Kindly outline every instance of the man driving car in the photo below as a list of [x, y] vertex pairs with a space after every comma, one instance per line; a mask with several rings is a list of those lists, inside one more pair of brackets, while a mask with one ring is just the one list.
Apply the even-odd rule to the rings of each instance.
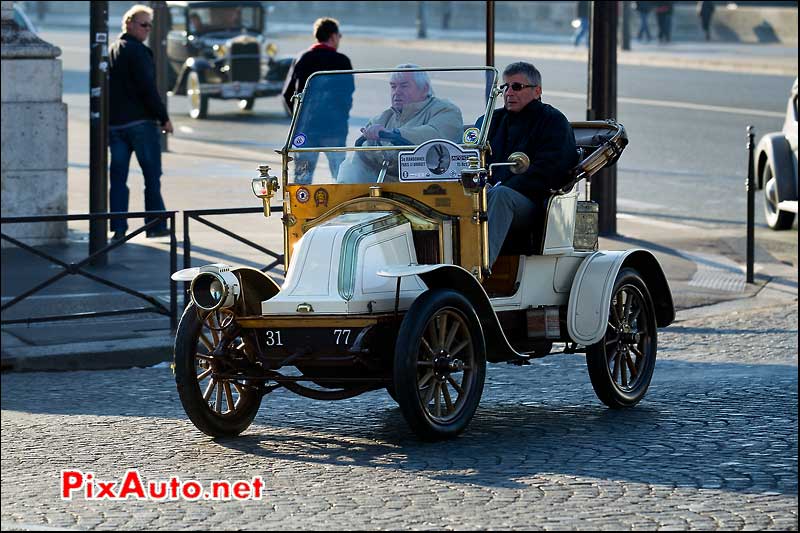
[[[542, 89], [541, 75], [534, 65], [524, 62], [516, 62], [507, 66], [503, 73], [503, 88], [504, 107], [494, 110], [488, 134], [491, 150], [487, 163], [505, 162], [510, 154], [517, 151], [524, 152], [530, 159], [530, 167], [522, 174], [512, 174], [508, 167], [494, 167], [492, 178], [493, 186], [487, 191], [489, 244], [489, 268], [494, 264], [510, 229], [529, 228], [535, 218], [543, 215], [551, 190], [559, 189], [571, 180], [570, 171], [579, 161], [574, 134], [570, 122], [559, 110], [541, 101]], [[475, 124], [480, 127], [484, 119], [482, 115]]]
[[[447, 139], [457, 143], [461, 141], [463, 126], [461, 110], [451, 102], [434, 96], [431, 81], [427, 72], [422, 71], [394, 72], [390, 77], [391, 107], [369, 121], [361, 130], [365, 146], [384, 146], [392, 144], [416, 145], [432, 139]], [[348, 182], [375, 182], [384, 160], [388, 161], [387, 181], [397, 181], [397, 152], [386, 151], [355, 152], [349, 165], [342, 167], [341, 176]], [[421, 68], [416, 65], [404, 64], [395, 68], [402, 69]]]

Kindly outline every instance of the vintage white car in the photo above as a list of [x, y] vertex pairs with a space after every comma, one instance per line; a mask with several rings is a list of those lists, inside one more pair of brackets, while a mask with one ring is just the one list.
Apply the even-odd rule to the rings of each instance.
[[782, 131], [765, 134], [760, 140], [755, 151], [756, 179], [756, 188], [764, 190], [764, 202], [765, 216], [769, 227], [775, 230], [791, 229], [798, 210], [798, 82], [796, 78], [789, 94], [785, 119]]
[[[623, 127], [613, 121], [573, 122], [581, 159], [571, 184], [553, 193], [543, 220], [533, 220], [525, 235], [510, 235], [498, 261], [489, 269], [487, 248], [486, 185], [497, 165], [507, 165], [519, 174], [537, 154], [513, 154], [508, 162], [486, 166], [490, 117], [477, 129], [474, 120], [494, 109], [501, 92], [494, 67], [463, 68], [324, 72], [313, 74], [298, 101], [282, 156], [281, 180], [264, 168], [251, 184], [269, 216], [272, 193], [282, 190], [286, 279], [281, 285], [256, 269], [215, 264], [178, 271], [172, 279], [191, 281], [191, 302], [183, 313], [176, 338], [174, 369], [180, 399], [190, 419], [203, 432], [211, 436], [237, 435], [252, 423], [263, 396], [281, 387], [310, 398], [332, 401], [383, 388], [396, 400], [407, 422], [420, 438], [432, 440], [454, 437], [466, 429], [481, 399], [487, 362], [524, 365], [551, 352], [554, 343], [563, 343], [566, 353], [586, 352], [589, 377], [599, 399], [611, 408], [632, 407], [644, 397], [653, 375], [657, 349], [657, 328], [669, 325], [675, 317], [670, 289], [658, 260], [647, 250], [603, 251], [597, 250], [597, 205], [579, 199], [580, 181], [616, 162], [628, 141]], [[428, 84], [449, 118], [426, 129], [399, 127], [382, 140], [367, 141], [360, 129], [382, 118], [390, 105], [390, 88], [410, 73]], [[347, 135], [331, 135], [339, 127], [331, 121], [344, 116]]]

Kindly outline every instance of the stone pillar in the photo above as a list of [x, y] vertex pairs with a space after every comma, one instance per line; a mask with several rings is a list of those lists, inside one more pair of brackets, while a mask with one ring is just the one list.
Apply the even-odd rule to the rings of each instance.
[[[61, 214], [67, 214], [67, 106], [62, 101], [62, 79], [61, 50], [18, 26], [13, 19], [13, 2], [3, 0], [0, 41], [2, 77], [0, 81], [1, 125], [2, 135], [0, 164], [2, 180], [1, 200], [2, 216], [19, 216]], [[64, 240], [67, 234], [67, 222], [26, 223], [3, 226], [3, 232], [30, 245], [52, 244]], [[3, 248], [11, 245], [2, 241]]]

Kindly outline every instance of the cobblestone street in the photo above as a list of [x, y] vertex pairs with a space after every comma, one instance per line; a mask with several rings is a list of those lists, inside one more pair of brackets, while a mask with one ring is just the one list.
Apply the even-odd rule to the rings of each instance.
[[[481, 406], [465, 434], [454, 441], [432, 444], [421, 443], [412, 436], [395, 404], [384, 391], [337, 402], [316, 402], [279, 390], [265, 398], [256, 421], [240, 438], [214, 441], [197, 431], [182, 411], [169, 368], [57, 373], [19, 373], [2, 375], [2, 528], [17, 529], [45, 526], [62, 528], [193, 529], [727, 529], [797, 530], [797, 308], [752, 310], [680, 321], [660, 333], [659, 360], [647, 398], [633, 410], [611, 412], [595, 398], [581, 355], [553, 355], [529, 366], [489, 365]], [[88, 501], [79, 495], [68, 501], [59, 499], [59, 472], [66, 468], [79, 469], [107, 482], [120, 480], [128, 468], [138, 468], [143, 480], [164, 480], [172, 476], [201, 481], [249, 479], [260, 474], [267, 492], [259, 501]]]

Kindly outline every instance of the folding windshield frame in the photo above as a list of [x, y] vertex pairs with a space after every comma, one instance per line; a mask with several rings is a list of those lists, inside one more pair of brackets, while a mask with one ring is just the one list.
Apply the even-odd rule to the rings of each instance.
[[[485, 119], [482, 125], [478, 143], [466, 145], [462, 142], [460, 146], [476, 147], [480, 150], [484, 149], [487, 142], [488, 133], [496, 99], [501, 92], [497, 85], [498, 75], [497, 68], [490, 66], [482, 67], [441, 67], [396, 69], [369, 69], [320, 71], [313, 73], [306, 82], [306, 88], [310, 85], [311, 80], [316, 76], [331, 74], [337, 75], [354, 74], [373, 74], [407, 72], [448, 72], [471, 71], [482, 71], [493, 74], [488, 97], [484, 114]], [[399, 151], [415, 149], [418, 145], [386, 146], [362, 146], [295, 148], [291, 146], [298, 118], [301, 112], [305, 94], [305, 90], [294, 95], [293, 99], [296, 103], [286, 142], [282, 149], [276, 151], [284, 156], [284, 172], [287, 168], [289, 153], [315, 152], [319, 153], [330, 152], [373, 151]]]

